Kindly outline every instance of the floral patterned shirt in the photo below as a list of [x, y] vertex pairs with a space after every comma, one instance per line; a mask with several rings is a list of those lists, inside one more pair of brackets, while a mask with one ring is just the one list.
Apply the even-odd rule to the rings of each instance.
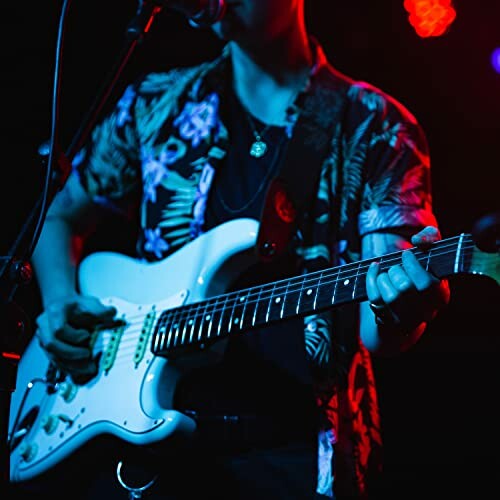
[[[94, 131], [90, 141], [73, 162], [85, 189], [99, 203], [120, 208], [133, 193], [141, 192], [139, 255], [149, 261], [163, 259], [203, 233], [208, 194], [217, 168], [225, 160], [231, 137], [219, 110], [227, 90], [230, 60], [225, 49], [218, 59], [196, 66], [147, 75], [127, 88], [115, 109]], [[369, 232], [416, 228], [437, 223], [432, 212], [429, 158], [425, 136], [415, 118], [398, 102], [370, 84], [353, 80], [334, 69], [327, 61], [318, 43], [314, 41], [316, 62], [307, 87], [292, 107], [286, 132], [292, 138], [294, 125], [300, 113], [310, 113], [317, 125], [308, 139], [319, 145], [328, 140], [328, 152], [323, 162], [310, 224], [305, 229], [296, 250], [303, 262], [304, 270], [311, 271], [359, 260], [361, 237]], [[305, 348], [315, 377], [317, 403], [323, 418], [318, 433], [318, 493], [333, 497], [334, 485], [338, 492], [363, 496], [367, 490], [367, 482], [372, 471], [379, 471], [382, 442], [375, 383], [369, 354], [359, 340], [357, 306], [353, 305], [340, 315], [333, 311], [309, 316], [304, 320]]]

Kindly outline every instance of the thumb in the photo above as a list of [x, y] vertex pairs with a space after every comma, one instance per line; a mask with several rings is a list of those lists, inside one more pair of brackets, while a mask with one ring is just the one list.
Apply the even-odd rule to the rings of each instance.
[[412, 244], [421, 248], [425, 248], [431, 245], [435, 242], [441, 239], [440, 233], [437, 227], [431, 226], [427, 226], [419, 232], [411, 237], [411, 242]]

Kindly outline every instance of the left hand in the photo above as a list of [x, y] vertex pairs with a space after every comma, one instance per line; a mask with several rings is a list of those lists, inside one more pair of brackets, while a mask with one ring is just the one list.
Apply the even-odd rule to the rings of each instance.
[[[387, 271], [381, 272], [378, 262], [372, 263], [366, 275], [366, 286], [367, 296], [371, 307], [375, 314], [378, 324], [385, 324], [409, 332], [416, 328], [423, 323], [432, 320], [440, 309], [449, 303], [450, 297], [449, 285], [446, 279], [440, 280], [425, 269], [410, 250], [403, 250], [402, 255], [402, 263], [390, 267]], [[424, 251], [433, 243], [441, 239], [439, 231], [436, 227], [428, 226], [421, 231], [411, 237], [411, 243]]]

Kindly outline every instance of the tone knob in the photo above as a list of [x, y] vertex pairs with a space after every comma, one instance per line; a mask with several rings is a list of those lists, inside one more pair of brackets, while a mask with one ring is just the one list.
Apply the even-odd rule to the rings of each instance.
[[23, 443], [20, 447], [20, 448], [19, 452], [21, 457], [24, 461], [28, 462], [32, 461], [35, 457], [37, 453], [38, 449], [38, 446], [34, 443]]
[[41, 425], [47, 434], [53, 434], [55, 431], [59, 422], [59, 420], [58, 416], [54, 415], [50, 415], [42, 417], [41, 421]]

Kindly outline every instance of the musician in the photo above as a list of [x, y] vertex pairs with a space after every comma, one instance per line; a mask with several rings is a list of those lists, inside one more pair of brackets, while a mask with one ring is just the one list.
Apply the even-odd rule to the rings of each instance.
[[[429, 154], [425, 136], [417, 120], [403, 105], [378, 88], [343, 75], [329, 63], [319, 41], [306, 30], [303, 0], [228, 0], [225, 16], [211, 28], [224, 43], [221, 55], [200, 65], [147, 75], [131, 83], [73, 161], [73, 172], [50, 206], [33, 260], [44, 308], [37, 320], [36, 338], [50, 359], [78, 385], [91, 384], [102, 363], [90, 346], [92, 329], [121, 315], [117, 307], [78, 292], [77, 269], [85, 243], [104, 210], [130, 217], [130, 232], [137, 231], [136, 256], [143, 263], [166, 261], [230, 220], [249, 218], [268, 223], [263, 214], [269, 186], [285, 172], [292, 183], [314, 186], [294, 214], [295, 194], [283, 189], [284, 203], [272, 205], [285, 227], [294, 227], [283, 250], [257, 254], [256, 263], [242, 270], [230, 290], [267, 283], [376, 257], [415, 246], [424, 248], [441, 237], [432, 209]], [[85, 447], [42, 476], [20, 486], [27, 494], [63, 492], [72, 498], [125, 498], [126, 492], [115, 471], [122, 460], [124, 487], [149, 484], [144, 497], [170, 499], [218, 498], [257, 499], [368, 498], [381, 468], [382, 434], [371, 356], [389, 356], [404, 352], [418, 341], [428, 324], [449, 301], [448, 283], [427, 272], [411, 250], [387, 265], [374, 261], [367, 270], [364, 285], [367, 300], [292, 318], [229, 338], [221, 361], [192, 369], [178, 382], [174, 401], [175, 409], [192, 417], [198, 426], [191, 439], [178, 441], [173, 437], [151, 447], [151, 458], [114, 444], [86, 452]], [[295, 162], [293, 172], [285, 170], [286, 161]], [[110, 404], [111, 399], [94, 401], [95, 406]], [[222, 248], [228, 241], [214, 240]]]

